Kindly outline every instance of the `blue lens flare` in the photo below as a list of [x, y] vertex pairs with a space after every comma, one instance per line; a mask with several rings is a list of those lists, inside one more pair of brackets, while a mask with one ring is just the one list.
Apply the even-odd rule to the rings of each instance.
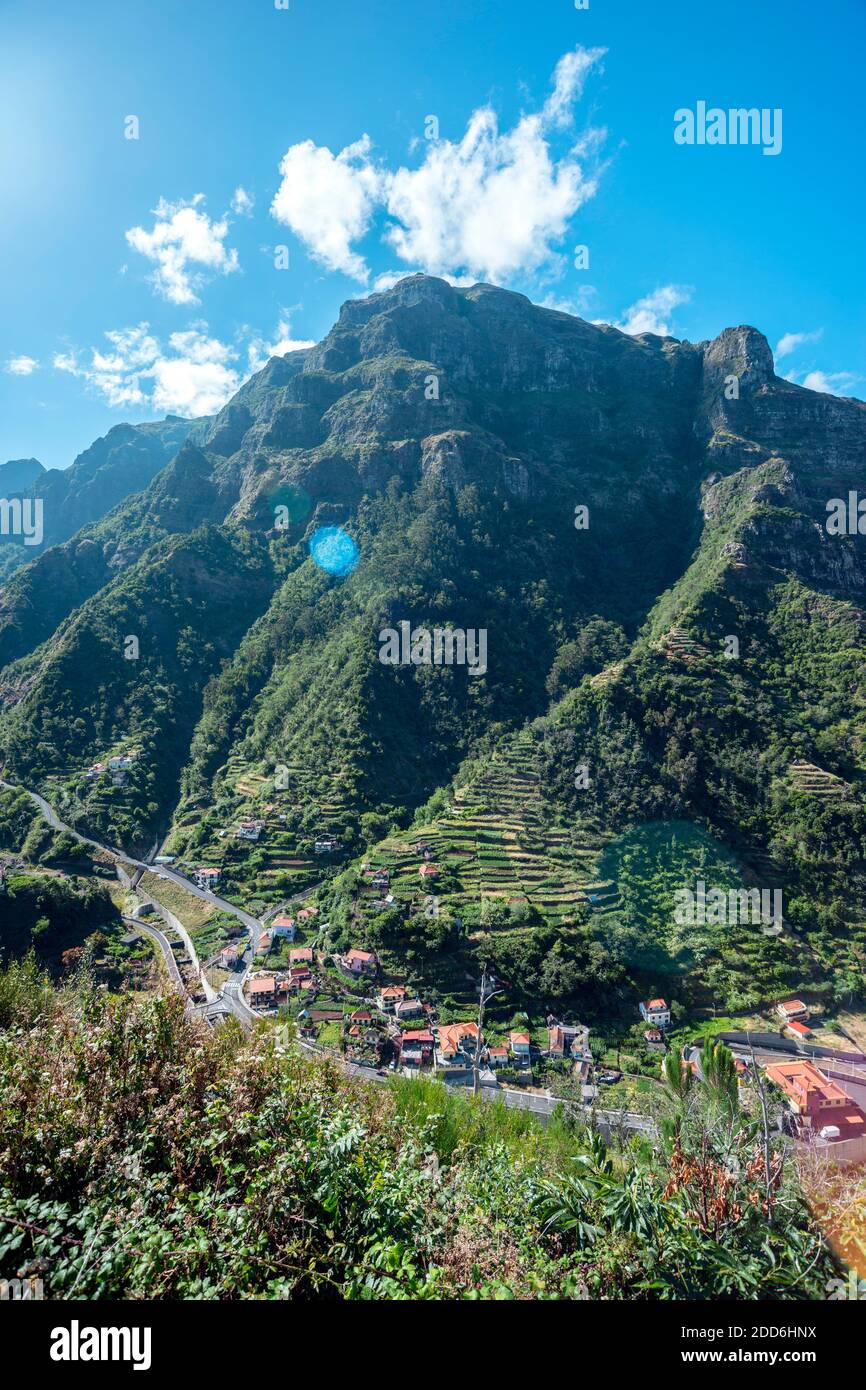
[[353, 572], [357, 565], [360, 557], [358, 545], [348, 532], [338, 526], [321, 527], [314, 532], [309, 541], [310, 554], [315, 563], [327, 573], [337, 576], [345, 576]]

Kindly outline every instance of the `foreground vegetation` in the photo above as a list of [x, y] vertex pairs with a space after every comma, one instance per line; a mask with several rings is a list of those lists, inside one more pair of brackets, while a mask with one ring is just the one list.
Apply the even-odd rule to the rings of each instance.
[[707, 1067], [708, 1083], [688, 1083], [671, 1067], [661, 1144], [611, 1147], [561, 1116], [542, 1129], [532, 1117], [453, 1095], [437, 1083], [398, 1081], [380, 1089], [348, 1081], [331, 1065], [280, 1054], [273, 1029], [245, 1038], [232, 1023], [216, 1031], [186, 1017], [176, 997], [113, 998], [93, 987], [86, 974], [57, 992], [30, 958], [0, 975], [0, 1276], [38, 1275], [52, 1298], [532, 1299], [821, 1298], [836, 1270], [775, 1140], [765, 1147], [753, 1118], [740, 1112], [724, 1049]]

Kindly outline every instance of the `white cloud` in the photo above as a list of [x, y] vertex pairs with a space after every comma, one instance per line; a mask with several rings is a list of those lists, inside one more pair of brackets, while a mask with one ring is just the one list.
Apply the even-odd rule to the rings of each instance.
[[381, 176], [369, 159], [370, 139], [365, 136], [346, 147], [335, 157], [327, 147], [317, 147], [311, 139], [289, 147], [280, 164], [282, 181], [271, 205], [271, 212], [277, 221], [289, 227], [304, 243], [312, 256], [330, 270], [339, 271], [365, 283], [370, 275], [363, 259], [351, 248], [368, 230], [381, 188]]
[[785, 333], [778, 342], [774, 354], [776, 361], [797, 350], [801, 345], [818, 341], [822, 336], [824, 330], [820, 328], [811, 332], [793, 332]]
[[[855, 374], [843, 371], [826, 373], [820, 370], [814, 370], [807, 373], [800, 384], [804, 387], [813, 391], [837, 395], [846, 395], [853, 392], [853, 388], [860, 379]], [[787, 378], [793, 380], [794, 376]]]
[[231, 202], [231, 209], [236, 215], [243, 216], [250, 215], [254, 207], [254, 198], [248, 191], [239, 185], [235, 190]]
[[595, 286], [588, 284], [578, 288], [575, 292], [565, 297], [549, 295], [539, 301], [541, 306], [550, 309], [569, 314], [573, 316], [584, 317], [590, 310], [593, 303], [597, 298], [598, 292]]
[[[418, 267], [413, 269], [407, 268], [384, 272], [377, 276], [373, 283], [373, 290], [377, 292], [387, 291], [402, 280], [413, 274], [421, 273]], [[456, 287], [468, 287], [476, 283], [473, 276], [455, 276], [447, 273], [443, 273], [438, 277]]]
[[311, 255], [332, 270], [339, 270], [367, 284], [370, 270], [354, 245], [370, 230], [377, 208], [389, 217], [383, 237], [409, 267], [471, 283], [480, 278], [502, 283], [519, 273], [533, 273], [557, 261], [555, 249], [575, 212], [596, 192], [598, 171], [585, 172], [584, 161], [593, 162], [604, 132], [592, 131], [557, 158], [551, 149], [549, 135], [570, 125], [573, 105], [591, 68], [598, 63], [605, 50], [577, 48], [560, 59], [553, 76], [553, 90], [540, 112], [522, 116], [510, 131], [500, 131], [496, 113], [488, 105], [473, 112], [462, 139], [430, 141], [420, 167], [389, 169], [373, 162], [368, 135], [336, 154], [309, 141], [290, 147], [280, 165], [283, 180], [271, 207], [272, 215], [301, 238]]
[[675, 308], [690, 301], [693, 289], [689, 286], [667, 285], [658, 288], [637, 301], [625, 311], [624, 317], [613, 325], [623, 332], [633, 335], [649, 333], [667, 337], [670, 333], [668, 317]]
[[573, 122], [573, 103], [581, 97], [586, 78], [594, 64], [598, 63], [607, 51], [601, 48], [587, 49], [580, 46], [567, 53], [558, 61], [553, 77], [554, 89], [543, 108], [546, 121], [558, 126], [567, 126]]
[[229, 274], [238, 268], [237, 251], [224, 245], [229, 227], [228, 219], [212, 220], [201, 208], [205, 195], [197, 194], [190, 200], [172, 203], [161, 198], [154, 212], [155, 224], [150, 232], [139, 226], [127, 230], [126, 239], [130, 246], [156, 265], [152, 280], [159, 294], [174, 304], [191, 304], [199, 302], [196, 292], [205, 282], [205, 275], [199, 267], [216, 273]]
[[191, 417], [215, 413], [239, 387], [240, 377], [233, 364], [237, 357], [236, 350], [208, 335], [205, 324], [170, 335], [167, 348], [149, 332], [149, 325], [143, 322], [135, 327], [105, 333], [111, 351], [90, 350], [90, 361], [82, 364], [76, 351], [55, 354], [53, 367], [82, 379], [113, 407], [149, 406], [159, 413], [167, 412]]
[[38, 368], [39, 364], [37, 360], [24, 354], [16, 356], [10, 357], [7, 361], [4, 369], [7, 373], [18, 376], [29, 376]]
[[296, 339], [291, 336], [291, 324], [287, 318], [281, 317], [276, 330], [275, 340], [270, 343], [260, 337], [253, 338], [247, 348], [249, 368], [251, 374], [262, 369], [271, 356], [281, 356], [293, 351], [310, 348], [315, 345], [315, 340]]

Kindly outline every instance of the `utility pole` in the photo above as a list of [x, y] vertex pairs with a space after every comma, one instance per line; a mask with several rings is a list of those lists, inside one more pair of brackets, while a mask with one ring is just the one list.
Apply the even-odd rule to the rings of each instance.
[[493, 988], [493, 980], [488, 978], [487, 970], [484, 966], [479, 991], [478, 1027], [473, 1064], [473, 1095], [478, 1095], [480, 1088], [480, 1057], [482, 1042], [482, 1032], [485, 1006], [489, 1000], [497, 994], [504, 991], [500, 988]]

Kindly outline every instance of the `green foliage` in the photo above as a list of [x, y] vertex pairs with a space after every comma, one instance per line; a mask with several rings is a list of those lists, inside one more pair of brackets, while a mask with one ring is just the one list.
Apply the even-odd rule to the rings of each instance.
[[693, 1218], [694, 1200], [678, 1159], [663, 1152], [611, 1152], [560, 1115], [544, 1130], [527, 1114], [456, 1096], [437, 1083], [401, 1080], [386, 1089], [347, 1081], [333, 1065], [279, 1056], [266, 1029], [247, 1039], [231, 1024], [215, 1032], [188, 1018], [176, 996], [114, 1001], [85, 981], [54, 994], [29, 961], [0, 976], [0, 1277], [40, 1261], [50, 1298], [379, 1299], [646, 1297], [822, 1297], [829, 1263], [794, 1191], [788, 1206], [775, 1197], [772, 1229], [762, 1229], [752, 1206], [725, 1228], [723, 1241]]

